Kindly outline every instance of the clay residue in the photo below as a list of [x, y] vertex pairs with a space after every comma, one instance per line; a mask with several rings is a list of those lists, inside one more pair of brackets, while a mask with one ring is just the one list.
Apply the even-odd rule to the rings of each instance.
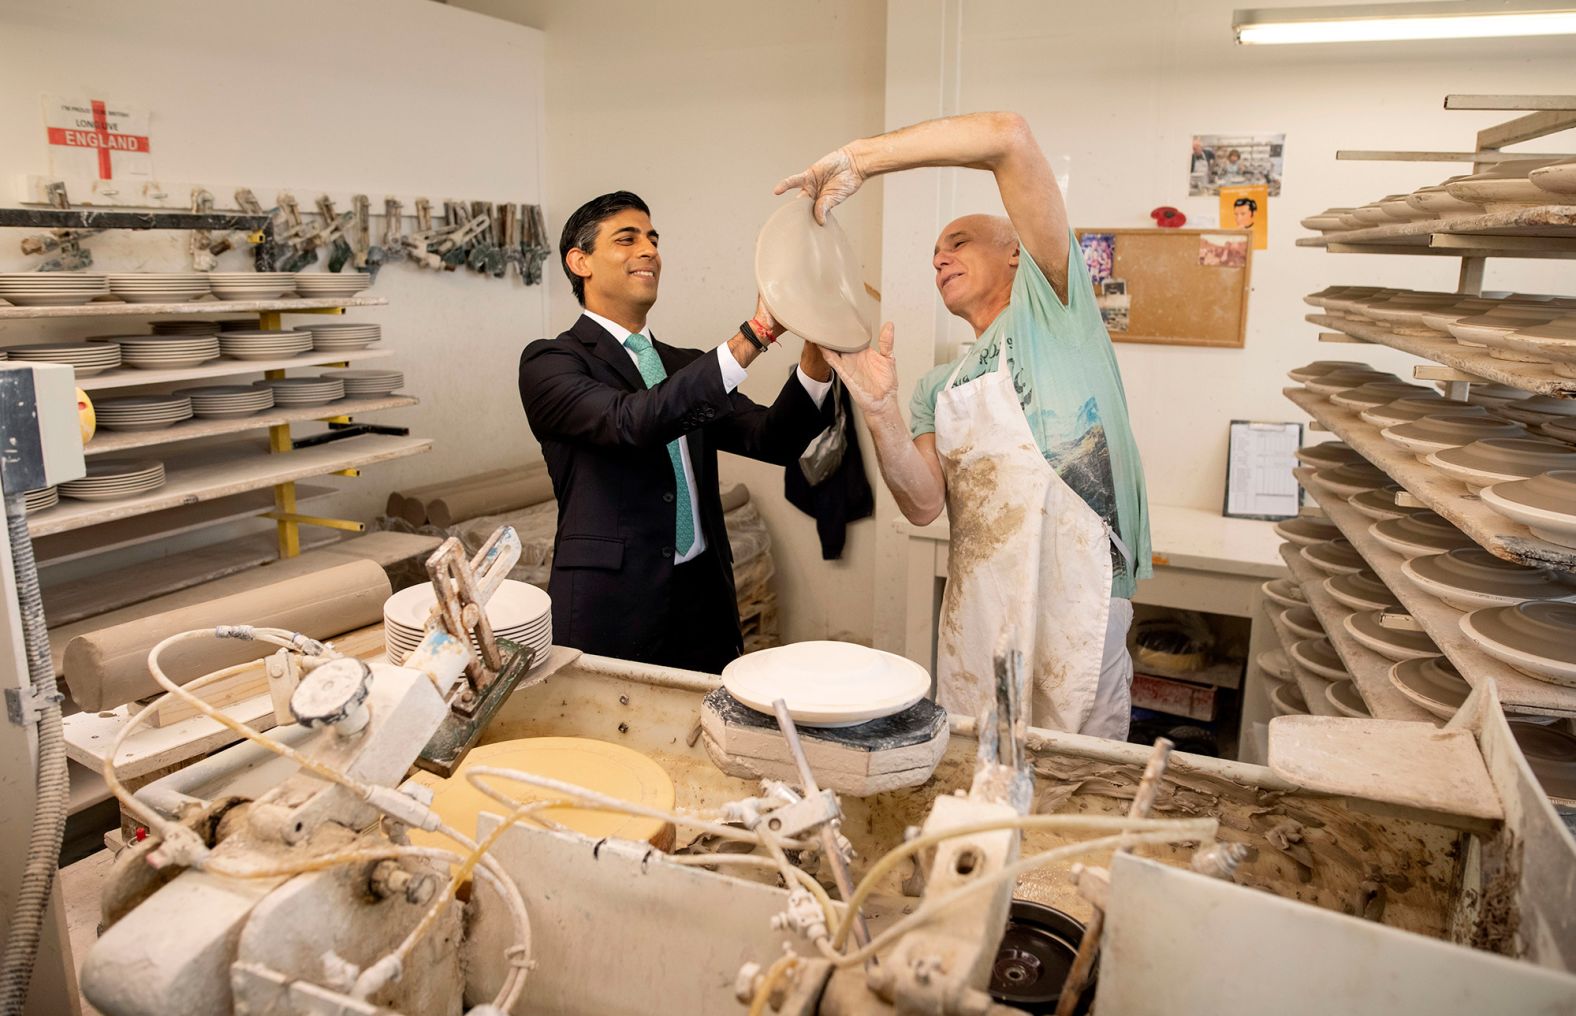
[[1505, 847], [1497, 850], [1493, 844], [1486, 847], [1483, 862], [1481, 887], [1467, 893], [1464, 902], [1473, 919], [1468, 936], [1468, 944], [1475, 948], [1508, 956], [1520, 956], [1523, 950], [1519, 942], [1519, 909], [1517, 900], [1521, 878], [1521, 844], [1507, 831], [1501, 833]]
[[963, 637], [956, 584], [993, 560], [1009, 540], [1022, 530], [1029, 509], [1021, 500], [1000, 496], [998, 463], [989, 457], [971, 461], [973, 445], [962, 447], [944, 458], [951, 530], [948, 591], [944, 600], [941, 624], [944, 634], [955, 640]]

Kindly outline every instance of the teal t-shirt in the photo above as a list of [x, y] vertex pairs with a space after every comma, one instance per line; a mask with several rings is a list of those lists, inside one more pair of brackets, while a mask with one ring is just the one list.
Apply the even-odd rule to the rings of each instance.
[[1024, 250], [1008, 306], [961, 358], [935, 368], [922, 377], [911, 400], [911, 431], [914, 436], [935, 432], [935, 400], [955, 369], [959, 385], [995, 369], [1001, 342], [1005, 342], [1007, 365], [1027, 419], [1039, 447], [1060, 477], [1115, 529], [1134, 556], [1131, 571], [1113, 546], [1112, 596], [1131, 599], [1138, 579], [1152, 575], [1147, 498], [1139, 453], [1132, 434], [1124, 392], [1111, 341], [1102, 320], [1077, 240], [1072, 238], [1069, 247], [1069, 302], [1064, 306], [1034, 260]]

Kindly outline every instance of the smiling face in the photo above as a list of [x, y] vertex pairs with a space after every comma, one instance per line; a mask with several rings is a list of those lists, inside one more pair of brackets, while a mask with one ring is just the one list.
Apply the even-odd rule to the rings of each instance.
[[1245, 228], [1251, 227], [1254, 223], [1255, 213], [1254, 209], [1246, 205], [1236, 205], [1233, 209], [1234, 218], [1238, 227]]
[[987, 324], [1009, 301], [1019, 261], [1019, 246], [1010, 224], [1003, 218], [972, 214], [956, 220], [945, 227], [937, 241], [933, 255], [936, 285], [945, 305], [951, 313], [969, 320], [980, 330], [979, 318]]
[[579, 248], [572, 249], [565, 259], [569, 269], [584, 280], [586, 309], [621, 321], [620, 314], [608, 311], [636, 312], [643, 321], [645, 314], [656, 301], [661, 271], [661, 259], [658, 249], [659, 236], [647, 213], [628, 207], [598, 223], [596, 239], [589, 252]]

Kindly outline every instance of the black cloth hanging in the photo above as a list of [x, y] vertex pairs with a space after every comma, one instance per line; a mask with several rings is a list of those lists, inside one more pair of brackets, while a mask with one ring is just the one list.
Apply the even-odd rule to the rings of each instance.
[[785, 470], [784, 494], [790, 503], [816, 520], [824, 561], [841, 558], [845, 544], [848, 523], [871, 516], [874, 509], [873, 493], [865, 473], [850, 396], [845, 386], [834, 376], [823, 415], [830, 417], [828, 428], [815, 438], [796, 464], [790, 464]]

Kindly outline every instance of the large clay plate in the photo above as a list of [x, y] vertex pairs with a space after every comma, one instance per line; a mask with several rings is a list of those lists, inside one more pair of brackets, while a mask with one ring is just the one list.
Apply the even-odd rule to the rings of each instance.
[[1328, 702], [1338, 712], [1346, 716], [1356, 718], [1371, 718], [1371, 714], [1354, 683], [1349, 680], [1332, 682], [1325, 687], [1325, 694]]
[[1426, 461], [1447, 475], [1462, 482], [1474, 490], [1501, 482], [1529, 478], [1548, 471], [1576, 469], [1576, 449], [1552, 440], [1531, 438], [1511, 439], [1490, 438], [1463, 447], [1448, 449], [1428, 455]]
[[1292, 679], [1292, 675], [1287, 655], [1283, 649], [1275, 648], [1259, 653], [1255, 661], [1260, 669], [1266, 676], [1278, 681], [1288, 681]]
[[1443, 186], [1420, 188], [1407, 198], [1408, 203], [1421, 210], [1440, 216], [1459, 216], [1481, 214], [1483, 210], [1481, 205], [1463, 201], [1450, 195]]
[[1288, 682], [1279, 685], [1270, 691], [1272, 710], [1278, 716], [1293, 715], [1306, 715], [1308, 711], [1307, 705], [1300, 689], [1295, 682]]
[[1443, 407], [1434, 413], [1409, 422], [1384, 428], [1380, 434], [1386, 441], [1420, 458], [1439, 451], [1460, 447], [1485, 438], [1511, 438], [1527, 436], [1526, 427], [1489, 416], [1485, 412], [1457, 412]]
[[1561, 546], [1576, 548], [1576, 470], [1556, 470], [1527, 479], [1496, 484], [1482, 489], [1479, 494], [1484, 504], [1505, 517], [1527, 526], [1535, 536]]
[[1341, 574], [1358, 572], [1366, 568], [1366, 562], [1346, 539], [1335, 539], [1321, 543], [1305, 546], [1300, 551], [1301, 556], [1311, 564], [1326, 574]]
[[1576, 603], [1556, 601], [1530, 601], [1512, 606], [1485, 608], [1465, 615], [1459, 620], [1462, 631], [1487, 654], [1534, 678], [1566, 686], [1576, 686]]
[[1488, 414], [1485, 409], [1464, 404], [1451, 404], [1438, 393], [1425, 390], [1416, 394], [1396, 399], [1381, 405], [1364, 408], [1359, 414], [1363, 421], [1381, 428], [1410, 422], [1441, 411], [1460, 412], [1470, 412], [1482, 415]]
[[1379, 520], [1398, 518], [1429, 510], [1421, 507], [1414, 508], [1402, 507], [1396, 504], [1395, 498], [1402, 488], [1398, 485], [1391, 484], [1384, 487], [1366, 491], [1348, 498], [1348, 504], [1362, 514], [1372, 519]]
[[1406, 557], [1443, 553], [1457, 548], [1475, 546], [1475, 541], [1446, 519], [1434, 512], [1421, 512], [1399, 518], [1375, 522], [1369, 528], [1370, 535], [1387, 548]]
[[1366, 462], [1356, 462], [1319, 470], [1315, 474], [1317, 480], [1335, 494], [1343, 498], [1348, 498], [1364, 491], [1388, 485], [1391, 479], [1384, 471]]
[[1403, 382], [1371, 382], [1355, 388], [1336, 393], [1329, 398], [1332, 403], [1346, 408], [1361, 410], [1383, 405], [1395, 399], [1407, 396], [1427, 393], [1429, 389]]
[[1301, 465], [1316, 469], [1331, 468], [1347, 464], [1365, 461], [1360, 453], [1338, 440], [1300, 447], [1293, 453]]
[[1346, 369], [1318, 376], [1303, 383], [1307, 390], [1323, 396], [1328, 397], [1342, 391], [1372, 382], [1383, 381], [1395, 382], [1401, 380], [1395, 375], [1387, 371]]
[[1403, 574], [1419, 588], [1466, 612], [1488, 607], [1512, 605], [1530, 599], [1576, 599], [1576, 584], [1544, 569], [1527, 567], [1503, 560], [1477, 546], [1463, 546], [1442, 554], [1416, 556], [1403, 564]]
[[1282, 623], [1294, 634], [1306, 639], [1324, 637], [1324, 629], [1311, 609], [1306, 606], [1297, 606], [1281, 612]]
[[1350, 675], [1327, 637], [1319, 636], [1294, 643], [1289, 649], [1287, 654], [1299, 665], [1310, 672], [1324, 679], [1340, 681], [1350, 679]]
[[1300, 546], [1305, 546], [1338, 538], [1341, 532], [1335, 525], [1327, 520], [1309, 516], [1300, 516], [1283, 520], [1274, 525], [1274, 531], [1285, 540]]
[[1389, 589], [1373, 572], [1365, 571], [1330, 576], [1324, 581], [1323, 587], [1336, 601], [1352, 610], [1359, 611], [1381, 610], [1399, 605], [1399, 601]]
[[1352, 613], [1343, 619], [1343, 628], [1356, 640], [1370, 650], [1392, 661], [1439, 656], [1439, 649], [1425, 633], [1384, 627], [1379, 622], [1380, 611]]
[[1557, 196], [1556, 201], [1563, 204], [1570, 204], [1576, 197], [1576, 159], [1566, 159], [1534, 170], [1529, 173], [1529, 181], [1538, 188]]
[[1306, 599], [1297, 583], [1289, 579], [1282, 578], [1268, 581], [1261, 585], [1261, 590], [1264, 596], [1280, 606], [1288, 608], [1306, 605]]
[[1489, 346], [1495, 338], [1519, 328], [1545, 323], [1561, 315], [1557, 309], [1550, 307], [1535, 308], [1499, 308], [1480, 314], [1460, 317], [1450, 324], [1448, 330], [1462, 345]]
[[1389, 669], [1389, 681], [1403, 695], [1414, 703], [1436, 716], [1445, 719], [1452, 718], [1470, 693], [1471, 688], [1444, 656], [1399, 661]]
[[826, 348], [841, 352], [857, 352], [870, 344], [870, 325], [862, 309], [865, 298], [859, 263], [848, 240], [833, 214], [828, 214], [826, 226], [817, 224], [812, 214], [813, 202], [798, 194], [770, 217], [758, 236], [755, 260], [756, 283], [773, 317], [789, 331]]
[[828, 641], [810, 641], [769, 648], [738, 658], [724, 668], [721, 681], [731, 695], [747, 707], [774, 716], [773, 702], [785, 699], [790, 713], [797, 722], [813, 726], [847, 726], [895, 714], [913, 705], [929, 692], [932, 678], [924, 668], [900, 656], [851, 643]]
[[1576, 737], [1556, 727], [1527, 720], [1509, 719], [1508, 724], [1517, 743], [1545, 794], [1563, 804], [1576, 803]]

